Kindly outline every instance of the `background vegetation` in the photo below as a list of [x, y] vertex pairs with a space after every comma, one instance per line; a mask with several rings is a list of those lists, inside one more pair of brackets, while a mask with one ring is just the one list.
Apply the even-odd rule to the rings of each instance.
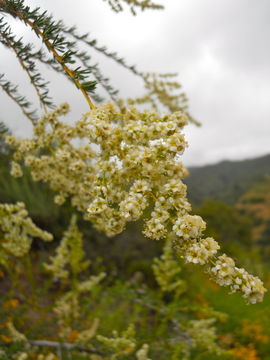
[[[122, 234], [112, 239], [108, 239], [102, 234], [93, 229], [77, 214], [87, 256], [92, 262], [91, 272], [107, 271], [110, 275], [106, 281], [108, 286], [104, 294], [99, 287], [91, 296], [91, 309], [87, 298], [82, 304], [85, 322], [99, 317], [102, 331], [108, 335], [115, 328], [125, 329], [130, 322], [134, 322], [139, 330], [140, 338], [144, 341], [155, 345], [154, 359], [164, 359], [167, 344], [161, 340], [170, 337], [170, 328], [165, 323], [171, 318], [180, 316], [182, 323], [194, 318], [199, 319], [215, 318], [218, 344], [228, 351], [227, 355], [210, 355], [209, 351], [197, 349], [191, 353], [191, 359], [270, 359], [270, 332], [269, 328], [270, 314], [270, 299], [268, 293], [263, 303], [248, 307], [237, 294], [228, 295], [225, 290], [213, 284], [201, 271], [190, 265], [182, 264], [180, 277], [183, 281], [183, 289], [175, 302], [167, 295], [166, 303], [170, 305], [168, 314], [160, 320], [160, 313], [155, 313], [155, 308], [163, 307], [156, 302], [161, 301], [159, 289], [152, 271], [152, 259], [161, 255], [162, 243], [147, 241], [140, 233], [140, 223], [133, 224]], [[5, 271], [1, 271], [1, 316], [3, 326], [7, 317], [11, 317], [20, 330], [24, 330], [29, 338], [44, 338], [50, 340], [57, 340], [53, 335], [55, 324], [52, 318], [48, 317], [53, 300], [65, 287], [65, 282], [60, 287], [45, 280], [47, 276], [40, 264], [52, 254], [68, 224], [72, 211], [69, 205], [59, 207], [53, 203], [53, 195], [46, 185], [32, 182], [28, 175], [20, 179], [15, 179], [9, 175], [9, 154], [1, 154], [0, 202], [13, 202], [18, 199], [25, 202], [35, 223], [43, 229], [56, 231], [56, 242], [44, 246], [43, 242], [35, 241], [30, 257], [33, 270], [29, 273], [21, 273], [15, 288], [10, 287], [9, 275]], [[265, 161], [267, 157], [237, 163], [237, 167], [243, 170], [243, 174], [239, 171], [232, 186], [233, 197], [238, 184], [246, 175], [246, 163], [249, 168], [248, 174], [253, 174], [252, 163], [257, 176], [247, 180], [246, 192], [239, 191], [234, 205], [230, 200], [226, 203], [217, 196], [208, 196], [209, 183], [213, 182], [212, 187], [214, 195], [216, 190], [214, 184], [222, 181], [229, 166], [222, 163], [212, 166], [211, 176], [201, 177], [200, 192], [207, 195], [194, 204], [194, 212], [201, 215], [208, 223], [208, 232], [217, 238], [227, 252], [237, 259], [249, 270], [262, 277], [268, 287], [270, 282], [269, 255], [269, 242], [267, 238], [269, 223], [269, 178], [270, 169]], [[190, 184], [198, 174], [204, 174], [205, 167], [190, 170], [190, 176], [185, 180]], [[0, 336], [2, 343], [6, 345], [10, 338], [3, 332]], [[70, 336], [71, 344], [76, 338], [76, 330]], [[258, 203], [266, 211], [257, 211]], [[73, 354], [74, 359], [80, 359], [79, 355]], [[225, 185], [224, 191], [231, 194]], [[162, 345], [162, 356], [158, 354]], [[10, 353], [14, 350], [10, 344]]]

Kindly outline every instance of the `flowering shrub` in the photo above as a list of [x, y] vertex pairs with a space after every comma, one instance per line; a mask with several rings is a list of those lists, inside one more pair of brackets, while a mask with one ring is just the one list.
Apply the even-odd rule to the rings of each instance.
[[8, 269], [10, 257], [22, 257], [28, 253], [31, 247], [33, 237], [37, 237], [45, 241], [51, 241], [53, 238], [51, 234], [38, 228], [32, 221], [30, 217], [28, 217], [28, 213], [23, 203], [19, 203], [15, 204], [0, 204], [0, 232], [1, 236], [0, 251], [0, 264]]
[[[188, 173], [180, 158], [187, 146], [183, 129], [189, 122], [196, 122], [188, 113], [184, 94], [171, 95], [169, 89], [179, 89], [179, 84], [170, 80], [174, 75], [141, 74], [134, 68], [127, 65], [115, 55], [89, 41], [87, 35], [79, 36], [73, 28], [67, 29], [61, 21], [56, 23], [45, 13], [39, 15], [39, 8], [32, 11], [20, 0], [0, 0], [0, 10], [21, 20], [40, 37], [55, 60], [44, 60], [42, 51], [28, 53], [32, 48], [16, 40], [8, 25], [0, 18], [0, 37], [4, 45], [14, 51], [24, 69], [30, 68], [27, 73], [45, 108], [52, 105], [47, 98], [46, 84], [42, 84], [31, 59], [36, 59], [52, 66], [54, 70], [65, 73], [81, 91], [90, 107], [89, 111], [71, 125], [66, 123], [60, 118], [69, 112], [69, 104], [63, 104], [51, 112], [47, 111], [40, 119], [34, 117], [26, 101], [17, 94], [17, 89], [0, 77], [0, 86], [20, 107], [33, 124], [33, 136], [29, 138], [18, 138], [12, 135], [5, 136], [5, 140], [12, 152], [11, 175], [16, 178], [24, 176], [25, 169], [29, 170], [34, 181], [47, 183], [55, 194], [54, 201], [60, 206], [66, 201], [99, 231], [111, 238], [123, 232], [129, 222], [142, 220], [142, 234], [153, 241], [165, 241], [163, 254], [153, 262], [153, 275], [159, 290], [154, 295], [144, 286], [136, 286], [136, 279], [125, 285], [112, 285], [103, 271], [90, 275], [90, 264], [84, 249], [83, 236], [79, 229], [75, 214], [57, 247], [54, 255], [42, 259], [42, 274], [39, 279], [44, 287], [46, 308], [44, 317], [46, 340], [33, 339], [33, 333], [27, 331], [24, 323], [7, 317], [0, 330], [4, 328], [7, 334], [0, 333], [0, 340], [17, 345], [13, 358], [20, 360], [35, 358], [42, 360], [64, 359], [64, 350], [70, 356], [74, 351], [79, 357], [93, 360], [108, 359], [127, 359], [148, 360], [162, 352], [163, 358], [180, 359], [191, 359], [194, 354], [205, 351], [214, 356], [221, 356], [227, 353], [220, 346], [214, 324], [218, 313], [209, 309], [204, 312], [208, 315], [198, 319], [184, 313], [191, 310], [179, 310], [179, 300], [188, 286], [180, 276], [181, 270], [178, 257], [188, 263], [203, 265], [209, 275], [219, 286], [228, 286], [231, 292], [240, 292], [247, 301], [253, 304], [262, 301], [265, 289], [261, 280], [235, 265], [235, 261], [225, 254], [219, 255], [220, 245], [211, 237], [205, 237], [206, 224], [200, 216], [191, 215], [191, 206], [187, 198], [187, 190], [183, 180]], [[27, 315], [37, 307], [41, 311], [31, 271], [31, 245], [34, 238], [52, 241], [52, 235], [38, 228], [28, 216], [24, 203], [11, 204], [0, 204], [0, 264], [10, 273], [12, 297], [6, 302], [18, 309], [23, 302], [28, 303]], [[147, 93], [139, 99], [115, 100], [116, 94], [101, 75], [97, 67], [89, 67], [87, 55], [78, 52], [75, 43], [65, 41], [63, 34], [67, 34], [77, 41], [93, 47], [129, 69], [144, 80]], [[124, 293], [127, 298], [123, 301], [127, 312], [133, 313], [133, 320], [123, 322], [119, 329], [102, 327], [106, 320], [102, 316], [98, 301], [105, 297], [109, 303], [114, 297], [114, 286], [118, 293]], [[13, 299], [14, 290], [24, 275], [22, 263], [25, 256], [29, 259], [27, 271], [32, 284], [33, 298]], [[94, 90], [95, 81], [85, 81], [89, 70], [98, 79], [114, 101], [94, 106], [88, 94]], [[143, 10], [149, 8], [158, 9], [162, 7], [151, 1], [108, 1], [115, 12], [123, 11], [122, 3], [126, 3], [134, 14], [136, 7]], [[70, 69], [74, 54], [87, 66], [88, 70]], [[150, 325], [155, 338], [147, 334], [141, 339], [136, 333]], [[158, 111], [157, 102], [170, 111], [165, 115]], [[46, 322], [50, 320], [48, 330], [56, 333], [49, 339]], [[141, 104], [150, 104], [152, 108], [145, 110], [140, 108]], [[0, 355], [8, 359], [8, 349], [4, 349]], [[96, 312], [100, 316], [94, 316], [89, 310], [90, 304]], [[134, 309], [126, 300], [132, 300], [138, 306]], [[15, 271], [10, 270], [10, 257]]]
[[[109, 236], [113, 236], [123, 231], [127, 222], [138, 220], [147, 208], [151, 208], [151, 216], [145, 220], [144, 235], [150, 239], [159, 240], [170, 234], [177, 254], [184, 257], [186, 262], [204, 265], [208, 264], [209, 275], [221, 286], [229, 286], [232, 292], [241, 291], [248, 302], [255, 303], [262, 300], [265, 289], [260, 279], [249, 274], [243, 269], [235, 266], [234, 260], [224, 255], [216, 256], [220, 246], [213, 238], [203, 238], [203, 232], [207, 226], [200, 216], [187, 214], [192, 209], [186, 197], [186, 187], [182, 180], [188, 173], [179, 158], [187, 145], [182, 129], [187, 123], [186, 116], [178, 112], [161, 117], [157, 112], [141, 111], [131, 105], [120, 110], [113, 104], [102, 105], [84, 115], [73, 125], [68, 125], [59, 120], [59, 116], [67, 113], [69, 107], [65, 104], [56, 110], [44, 116], [34, 128], [34, 136], [30, 139], [18, 139], [13, 136], [8, 136], [5, 141], [14, 148], [12, 175], [21, 176], [19, 161], [30, 168], [34, 181], [44, 180], [57, 194], [54, 200], [60, 205], [70, 195], [72, 204], [84, 214], [84, 218], [90, 221], [98, 230], [103, 231]], [[79, 138], [85, 145], [78, 146], [73, 142]]]

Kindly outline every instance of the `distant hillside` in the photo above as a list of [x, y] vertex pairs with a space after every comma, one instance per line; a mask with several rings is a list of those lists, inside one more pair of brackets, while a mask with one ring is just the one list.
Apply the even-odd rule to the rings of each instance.
[[254, 240], [259, 242], [262, 245], [270, 245], [270, 177], [268, 174], [264, 180], [256, 184], [252, 187], [243, 195], [241, 197], [237, 203], [236, 208], [240, 210], [244, 214], [250, 215], [252, 217], [254, 224], [252, 232], [252, 236]]
[[270, 174], [270, 154], [265, 156], [253, 159], [238, 161], [223, 161], [217, 164], [200, 167], [193, 167], [189, 168], [190, 174], [185, 180], [185, 182], [188, 186], [188, 197], [192, 204], [196, 205], [200, 205], [205, 198], [211, 198], [221, 200], [229, 204], [235, 204], [242, 195], [255, 184], [263, 180], [266, 174]]

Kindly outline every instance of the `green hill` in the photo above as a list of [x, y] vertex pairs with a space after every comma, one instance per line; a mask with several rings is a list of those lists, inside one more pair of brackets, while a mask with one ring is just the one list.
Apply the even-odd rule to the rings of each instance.
[[270, 174], [270, 154], [268, 155], [253, 159], [238, 161], [223, 161], [217, 164], [198, 167], [193, 167], [189, 168], [190, 174], [185, 180], [185, 182], [188, 186], [188, 197], [192, 204], [196, 205], [200, 205], [204, 199], [209, 198], [220, 200], [228, 204], [233, 205], [239, 200], [242, 195], [257, 183], [262, 181], [267, 174]]
[[254, 225], [252, 230], [253, 234], [253, 239], [261, 245], [270, 245], [270, 175], [264, 177], [263, 181], [257, 183], [241, 196], [239, 200], [236, 205], [236, 208], [243, 214], [249, 215], [253, 220]]

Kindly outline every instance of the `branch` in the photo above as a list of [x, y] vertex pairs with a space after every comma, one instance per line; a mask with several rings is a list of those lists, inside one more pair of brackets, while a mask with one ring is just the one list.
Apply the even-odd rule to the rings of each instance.
[[96, 39], [91, 40], [88, 33], [81, 35], [80, 35], [76, 32], [76, 28], [75, 26], [68, 28], [63, 25], [63, 23], [61, 23], [62, 29], [63, 32], [71, 36], [78, 41], [82, 42], [86, 45], [92, 48], [93, 48], [97, 51], [110, 58], [121, 65], [125, 68], [132, 72], [134, 74], [143, 78], [143, 73], [138, 71], [135, 67], [134, 65], [128, 65], [126, 64], [124, 59], [118, 56], [119, 55], [115, 52], [111, 52], [104, 46], [98, 46], [97, 41]]
[[13, 101], [15, 101], [20, 108], [24, 115], [31, 121], [34, 126], [37, 120], [36, 115], [36, 111], [28, 111], [28, 110], [31, 105], [31, 103], [23, 96], [19, 94], [17, 90], [18, 86], [14, 85], [10, 82], [6, 80], [4, 80], [4, 74], [0, 74], [0, 86]]
[[104, 353], [94, 348], [90, 349], [86, 348], [76, 344], [64, 342], [60, 342], [45, 340], [27, 340], [27, 343], [34, 346], [49, 347], [58, 348], [56, 349], [75, 350], [91, 354], [97, 354], [102, 356], [105, 355]]
[[35, 23], [27, 19], [24, 19], [22, 14], [19, 11], [18, 16], [22, 15], [21, 19], [25, 21], [36, 33], [37, 35], [41, 37], [43, 42], [45, 43], [47, 47], [53, 54], [55, 58], [69, 77], [72, 79], [75, 84], [81, 91], [91, 109], [95, 109], [95, 107], [87, 93], [84, 86], [76, 78], [73, 70], [72, 70], [64, 63], [63, 58], [56, 50], [53, 45], [53, 43], [48, 40], [45, 34], [41, 31], [39, 29], [35, 24]]
[[87, 93], [91, 92], [95, 89], [96, 81], [84, 81], [89, 73], [89, 69], [82, 69], [79, 67], [73, 70], [69, 68], [68, 63], [74, 64], [73, 57], [74, 53], [68, 49], [66, 40], [61, 33], [61, 22], [56, 22], [52, 20], [52, 16], [48, 16], [46, 12], [39, 14], [39, 7], [31, 11], [28, 6], [24, 6], [24, 0], [0, 0], [0, 11], [8, 13], [14, 17], [18, 18], [31, 28], [36, 34], [44, 42], [50, 53], [52, 53], [57, 62], [59, 63], [66, 74], [73, 82], [82, 93], [91, 109], [95, 109], [95, 107]]
[[[60, 65], [56, 62], [54, 58], [48, 58], [42, 49], [39, 50], [30, 54], [31, 58], [34, 58], [55, 71], [60, 74], [65, 75], [64, 74]], [[91, 69], [92, 75], [99, 81], [100, 85], [104, 87], [105, 89], [105, 85], [102, 80], [102, 79], [97, 77], [96, 75], [96, 71], [98, 71], [98, 67], [96, 70], [96, 65], [90, 66], [88, 63], [87, 68]], [[97, 103], [101, 103], [103, 100], [98, 94], [94, 93], [93, 92], [92, 97]], [[83, 65], [86, 67], [86, 64], [80, 59], [81, 60]], [[113, 101], [116, 101], [112, 98], [111, 94], [109, 94]], [[76, 57], [79, 57], [80, 53], [79, 55], [75, 54]], [[68, 77], [68, 78], [71, 82], [73, 80]], [[112, 90], [116, 93], [117, 93], [117, 90]], [[108, 89], [105, 90], [109, 93]]]
[[[134, 303], [136, 303], [157, 314], [161, 316], [161, 318], [166, 317], [168, 314], [168, 309], [164, 306], [158, 306], [154, 305], [148, 301], [145, 295], [147, 295], [144, 290], [138, 289], [133, 289], [132, 292], [132, 297], [129, 297], [130, 301]], [[168, 320], [172, 325], [174, 330], [178, 336], [178, 339], [180, 339], [186, 343], [190, 343], [191, 339], [192, 341], [190, 334], [186, 331], [181, 329], [181, 323], [176, 319], [170, 317]], [[124, 291], [124, 295], [126, 295], [125, 293]], [[149, 296], [149, 300], [151, 300], [150, 298]]]
[[[108, 94], [111, 99], [115, 102], [116, 102], [116, 95], [117, 95], [119, 91], [118, 90], [113, 88], [111, 84], [110, 86], [109, 79], [104, 77], [101, 72], [98, 66], [98, 64], [95, 64], [95, 65], [91, 67], [93, 75], [98, 82]], [[76, 56], [82, 63], [84, 67], [88, 68], [89, 66], [88, 61], [90, 58], [86, 53], [82, 52], [77, 54], [76, 55]]]
[[[153, 10], [160, 9], [164, 9], [164, 7], [165, 6], [154, 3], [150, 0], [123, 0], [121, 1], [127, 4], [130, 8], [131, 13], [135, 16], [136, 14], [135, 8], [139, 8], [143, 11], [146, 9], [155, 9]], [[117, 13], [122, 12], [124, 9], [120, 1], [118, 0], [102, 0], [108, 3], [113, 11]]]
[[9, 25], [8, 27], [7, 23], [2, 23], [2, 19], [0, 19], [0, 39], [2, 44], [14, 52], [20, 64], [23, 69], [27, 74], [35, 90], [40, 101], [41, 105], [43, 105], [45, 110], [47, 106], [52, 108], [53, 106], [51, 99], [48, 95], [49, 90], [47, 88], [47, 83], [42, 79], [41, 75], [38, 71], [31, 55], [32, 45], [28, 44], [24, 45], [20, 38], [18, 41], [12, 33]]

